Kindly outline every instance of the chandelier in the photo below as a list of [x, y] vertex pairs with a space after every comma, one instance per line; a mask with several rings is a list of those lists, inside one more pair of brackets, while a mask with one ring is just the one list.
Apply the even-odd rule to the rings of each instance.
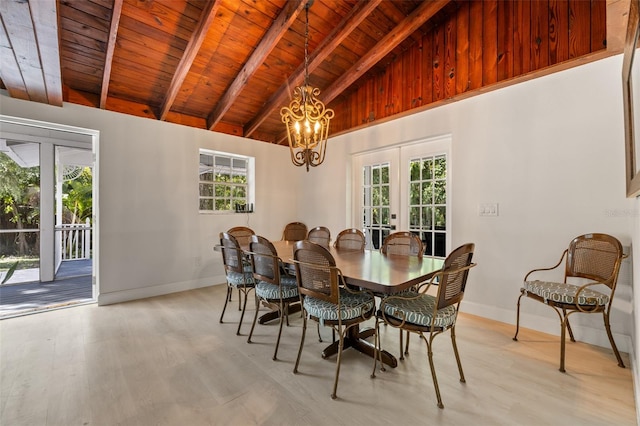
[[295, 88], [293, 94], [293, 98], [288, 107], [281, 108], [281, 118], [287, 129], [287, 134], [292, 162], [296, 167], [305, 165], [308, 172], [310, 167], [315, 167], [321, 164], [324, 160], [330, 120], [334, 117], [334, 110], [325, 108], [324, 104], [317, 97], [321, 91], [309, 85], [308, 63], [309, 9], [314, 0], [309, 0], [305, 6], [306, 21], [305, 26], [305, 35], [304, 84]]

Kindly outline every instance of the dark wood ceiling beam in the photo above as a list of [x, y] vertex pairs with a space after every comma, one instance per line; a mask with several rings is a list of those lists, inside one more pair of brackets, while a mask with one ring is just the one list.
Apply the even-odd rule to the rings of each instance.
[[[399, 44], [409, 36], [450, 2], [450, 0], [435, 0], [433, 1], [426, 1], [422, 3], [408, 16], [373, 47], [368, 54], [362, 57], [348, 70], [320, 95], [321, 101], [326, 105], [334, 99], [345, 90]], [[277, 139], [277, 143], [281, 144], [288, 138], [284, 131]]]
[[383, 38], [370, 50], [368, 54], [362, 57], [348, 70], [320, 95], [321, 99], [326, 105], [334, 99], [345, 90], [399, 44], [409, 36], [450, 2], [450, 0], [436, 0], [422, 2], [414, 11]]
[[[365, 2], [363, 1], [357, 3], [343, 19], [309, 56], [309, 73], [313, 72], [342, 42], [346, 38], [354, 31], [367, 16], [375, 10], [382, 0], [373, 0]], [[245, 137], [249, 137], [275, 109], [280, 109], [290, 95], [290, 88], [300, 85], [303, 81], [304, 77], [304, 61], [268, 100], [263, 108], [245, 128]]]
[[166, 96], [159, 111], [158, 120], [165, 120], [177, 96], [178, 92], [192, 65], [212, 23], [222, 0], [209, 0], [203, 9], [197, 26], [187, 46], [174, 74]]
[[101, 88], [100, 101], [99, 107], [105, 110], [107, 101], [112, 65], [120, 19], [123, 4], [123, 0], [114, 0], [114, 3], [112, 11], [109, 35], [107, 46], [107, 51], [105, 57], [104, 69]]
[[57, 2], [31, 1], [29, 4], [38, 46], [38, 51], [42, 68], [43, 76], [46, 89], [47, 102], [52, 105], [58, 106], [62, 106], [63, 102], [59, 39], [58, 34]]
[[220, 100], [215, 108], [209, 115], [207, 119], [207, 126], [211, 131], [222, 118], [232, 105], [235, 100], [240, 94], [249, 79], [263, 62], [277, 44], [300, 13], [304, 8], [308, 0], [298, 0], [296, 1], [288, 1], [280, 14], [273, 23], [252, 54]]

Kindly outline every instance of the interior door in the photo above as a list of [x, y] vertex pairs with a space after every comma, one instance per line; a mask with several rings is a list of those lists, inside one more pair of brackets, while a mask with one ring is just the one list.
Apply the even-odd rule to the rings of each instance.
[[359, 194], [353, 210], [354, 214], [353, 222], [365, 233], [367, 249], [379, 249], [387, 235], [399, 226], [398, 215], [400, 200], [400, 195], [397, 190], [398, 184], [398, 148], [353, 156], [353, 169], [354, 194]]
[[425, 254], [429, 256], [446, 257], [450, 246], [450, 222], [451, 212], [449, 207], [450, 195], [449, 175], [450, 137], [449, 136], [372, 152], [354, 155], [352, 162], [354, 202], [352, 223], [364, 231], [367, 238], [367, 249], [379, 249], [387, 235], [395, 231], [409, 231], [419, 236], [425, 247]]

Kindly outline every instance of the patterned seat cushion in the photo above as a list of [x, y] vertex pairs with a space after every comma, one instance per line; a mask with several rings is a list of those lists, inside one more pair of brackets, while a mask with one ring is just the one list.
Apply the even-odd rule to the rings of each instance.
[[[576, 304], [576, 294], [580, 286], [570, 284], [535, 280], [536, 281], [525, 281], [523, 289], [526, 293], [531, 293], [543, 298], [545, 303], [549, 300], [559, 303], [572, 304]], [[600, 292], [587, 288], [581, 292], [578, 298], [578, 304], [583, 305], [606, 305], [609, 301], [609, 296]]]
[[[280, 287], [276, 285], [263, 281], [259, 281], [256, 285], [256, 293], [258, 297], [269, 300], [276, 300], [280, 298]], [[296, 278], [288, 276], [281, 276], [282, 298], [285, 299], [296, 297], [298, 297], [298, 291]]]
[[[434, 308], [436, 303], [435, 297], [427, 294], [420, 294], [418, 298], [412, 299], [394, 298], [390, 299], [385, 303], [384, 310], [386, 315], [402, 320], [404, 318], [409, 323], [430, 328], [432, 321]], [[455, 323], [456, 315], [456, 311], [455, 306], [451, 305], [439, 310], [436, 315], [434, 323], [435, 327], [449, 327]]]
[[251, 264], [248, 265], [243, 265], [243, 269], [244, 273], [240, 273], [232, 271], [228, 271], [226, 274], [226, 277], [228, 284], [234, 287], [244, 287], [242, 286], [251, 287], [255, 285]]
[[[373, 296], [367, 293], [363, 293], [353, 294], [340, 287], [340, 316], [341, 320], [349, 320], [357, 318], [370, 311], [375, 305], [375, 300]], [[323, 320], [338, 320], [338, 313], [335, 304], [311, 297], [304, 297], [304, 308], [310, 315]]]

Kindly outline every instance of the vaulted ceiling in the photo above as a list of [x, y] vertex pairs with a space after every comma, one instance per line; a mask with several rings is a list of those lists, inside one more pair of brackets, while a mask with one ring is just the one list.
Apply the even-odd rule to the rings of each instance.
[[[304, 80], [305, 0], [1, 0], [0, 5], [0, 79], [11, 97], [60, 106], [68, 102], [228, 133], [274, 143], [282, 143], [285, 137], [279, 109], [289, 103], [292, 89]], [[532, 1], [474, 0], [314, 0], [309, 9], [309, 69], [311, 85], [320, 89], [320, 100], [337, 110], [336, 130], [341, 131], [460, 98], [493, 87], [516, 82], [622, 51], [628, 0], [536, 0]]]

